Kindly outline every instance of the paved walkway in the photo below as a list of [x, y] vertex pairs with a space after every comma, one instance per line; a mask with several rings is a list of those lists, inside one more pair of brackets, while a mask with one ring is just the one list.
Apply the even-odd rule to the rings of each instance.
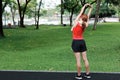
[[[34, 71], [0, 71], [0, 80], [75, 80], [75, 78], [74, 78], [76, 73], [74, 72], [48, 72]], [[85, 80], [120, 80], [120, 73], [91, 73], [92, 78], [90, 79], [82, 79]], [[83, 72], [82, 74], [84, 74]]]

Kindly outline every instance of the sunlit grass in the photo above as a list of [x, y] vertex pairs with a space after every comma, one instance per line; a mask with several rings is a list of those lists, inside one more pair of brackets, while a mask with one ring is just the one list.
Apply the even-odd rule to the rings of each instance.
[[[70, 26], [65, 27], [59, 26], [40, 26], [40, 30], [36, 30], [32, 27], [28, 27], [25, 29], [18, 28], [16, 29], [5, 29], [4, 31], [6, 38], [2, 39], [0, 39], [0, 70], [38, 70], [57, 71], [76, 71], [75, 58], [72, 52], [71, 47], [71, 40], [72, 42], [71, 35]], [[93, 31], [92, 30], [92, 26], [86, 29], [86, 31], [84, 35], [87, 45], [88, 50], [87, 52], [90, 63], [91, 71], [111, 72], [120, 72], [120, 46], [120, 23], [108, 23], [106, 24], [100, 24], [97, 26], [97, 30]], [[84, 66], [81, 67], [83, 67], [82, 69], [84, 70]]]

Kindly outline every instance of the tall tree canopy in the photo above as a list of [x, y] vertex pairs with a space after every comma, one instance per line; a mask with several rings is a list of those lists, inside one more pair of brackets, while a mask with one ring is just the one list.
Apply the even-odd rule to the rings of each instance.
[[[101, 1], [101, 3], [99, 13], [99, 18], [105, 17], [109, 17], [115, 14], [117, 12], [115, 10], [110, 8], [109, 5], [110, 3], [107, 1]], [[96, 7], [93, 11], [92, 16], [92, 17], [96, 17], [95, 16]]]
[[63, 0], [64, 8], [64, 9], [70, 13], [70, 27], [72, 24], [72, 18], [74, 13], [78, 13], [81, 9], [81, 7], [85, 5], [87, 3], [91, 4], [91, 5], [97, 1], [95, 0]]
[[105, 0], [107, 1], [111, 4], [113, 4], [116, 8], [117, 14], [118, 12], [119, 21], [120, 23], [120, 0]]
[[70, 14], [70, 27], [72, 24], [72, 18], [74, 11], [77, 11], [75, 10], [78, 5], [79, 5], [79, 1], [77, 0], [71, 0], [73, 1], [69, 0], [64, 0], [64, 9], [66, 9]]
[[24, 27], [23, 28], [25, 27], [24, 22], [24, 17], [28, 3], [32, 0], [25, 0], [25, 4], [24, 2], [20, 2], [20, 0], [17, 0], [19, 12], [20, 20], [20, 27]]

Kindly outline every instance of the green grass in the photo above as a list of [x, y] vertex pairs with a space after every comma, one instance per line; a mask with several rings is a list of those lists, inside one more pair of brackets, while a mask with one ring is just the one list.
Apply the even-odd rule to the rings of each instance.
[[[70, 27], [52, 26], [41, 26], [39, 30], [36, 30], [32, 27], [28, 27], [25, 29], [18, 28], [16, 29], [4, 29], [4, 31], [6, 38], [0, 39], [0, 70], [33, 70], [62, 71], [76, 71], [75, 58], [73, 52], [72, 54], [71, 45], [72, 40], [71, 38], [71, 34]], [[91, 71], [108, 72], [120, 72], [120, 27], [120, 23], [109, 23], [105, 24], [100, 24], [97, 26], [97, 30], [93, 31], [92, 30], [91, 31], [92, 27], [87, 28], [85, 33], [84, 36], [87, 44], [88, 50], [87, 52], [89, 61], [90, 63], [90, 67]], [[83, 69], [82, 67], [83, 72], [85, 70], [84, 67], [83, 63], [82, 64]]]

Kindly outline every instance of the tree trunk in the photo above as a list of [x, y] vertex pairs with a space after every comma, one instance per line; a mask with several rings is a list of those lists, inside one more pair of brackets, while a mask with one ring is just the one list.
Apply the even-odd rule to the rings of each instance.
[[86, 4], [86, 0], [80, 0], [82, 6], [84, 6]]
[[35, 27], [37, 24], [37, 19], [36, 18], [37, 14], [36, 11], [37, 13], [36, 9], [36, 5], [35, 8], [35, 18], [34, 16], [35, 20]]
[[[26, 0], [25, 6], [24, 7], [22, 6], [21, 8], [21, 6], [19, 0], [16, 1], [18, 2], [19, 16], [20, 16], [20, 27], [25, 28], [25, 25], [24, 25], [24, 15], [25, 15], [26, 9], [29, 2], [32, 0]], [[23, 7], [23, 8], [22, 7]]]
[[[0, 19], [0, 37], [4, 37], [3, 27], [2, 22], [2, 16]], [[0, 15], [2, 14], [1, 12]]]
[[37, 22], [36, 29], [39, 29], [39, 22], [40, 12], [42, 1], [43, 0], [40, 0], [39, 4], [38, 13], [38, 18]]
[[39, 22], [37, 20], [36, 29], [39, 29]]
[[120, 21], [120, 15], [119, 17], [119, 23]]
[[70, 21], [70, 26], [72, 26], [72, 19], [74, 11], [74, 6], [71, 10]]
[[10, 5], [12, 16], [13, 24], [14, 28], [16, 24], [14, 17], [15, 17], [15, 10], [13, 10], [13, 9]]
[[120, 3], [118, 6], [118, 13], [119, 23], [120, 21]]
[[[2, 13], [0, 13], [0, 18], [1, 16], [0, 21], [0, 37], [4, 37], [3, 29], [2, 18]], [[2, 11], [2, 0], [0, 2], [0, 8]]]
[[93, 27], [93, 30], [96, 30], [97, 23], [99, 18], [99, 11], [101, 0], [97, 0], [96, 8], [95, 19]]
[[63, 6], [63, 0], [61, 0], [61, 23], [63, 26], [63, 15], [64, 11]]
[[72, 13], [70, 16], [70, 26], [72, 26]]
[[24, 23], [24, 17], [21, 17], [20, 20], [20, 27], [25, 28]]
[[2, 26], [3, 28], [2, 21], [3, 20], [0, 20], [0, 37], [4, 37], [3, 29]]

